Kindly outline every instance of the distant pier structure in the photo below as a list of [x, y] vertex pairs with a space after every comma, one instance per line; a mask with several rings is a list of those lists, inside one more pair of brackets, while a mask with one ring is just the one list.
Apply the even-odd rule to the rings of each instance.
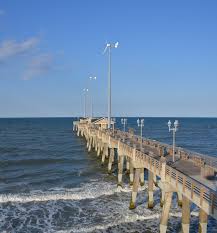
[[160, 187], [161, 193], [160, 203], [162, 210], [159, 229], [160, 233], [166, 233], [170, 209], [172, 202], [172, 197], [174, 192], [176, 193], [179, 206], [182, 208], [182, 233], [188, 233], [190, 225], [190, 203], [197, 205], [199, 209], [199, 227], [198, 232], [203, 233], [207, 233], [207, 228], [208, 214], [217, 220], [217, 194], [216, 189], [217, 159], [196, 153], [180, 148], [175, 148], [175, 163], [172, 158], [173, 152], [172, 146], [150, 139], [146, 139], [134, 134], [133, 131], [125, 132], [114, 128], [114, 122], [111, 121], [112, 129], [107, 129], [108, 122], [106, 118], [94, 119], [84, 118], [73, 122], [73, 130], [77, 132], [77, 135], [85, 137], [87, 144], [88, 151], [95, 150], [97, 156], [101, 156], [101, 161], [104, 165], [107, 158], [108, 164], [108, 173], [111, 173], [113, 164], [117, 161], [118, 167], [118, 175], [117, 186], [122, 187], [123, 185], [122, 180], [124, 167], [125, 165], [132, 189], [131, 199], [129, 205], [130, 210], [136, 208], [136, 200], [139, 187], [144, 185], [144, 171], [147, 170], [148, 174], [148, 199], [147, 208], [154, 208], [154, 186]]

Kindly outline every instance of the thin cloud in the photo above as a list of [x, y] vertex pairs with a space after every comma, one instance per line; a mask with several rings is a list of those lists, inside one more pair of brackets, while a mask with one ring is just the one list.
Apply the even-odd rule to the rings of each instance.
[[34, 48], [35, 48], [39, 41], [39, 38], [35, 37], [31, 37], [33, 38], [29, 38], [21, 42], [18, 42], [14, 40], [9, 40], [3, 41], [0, 45], [0, 61], [4, 61], [8, 59], [9, 58], [22, 54], [24, 54], [30, 51]]
[[29, 80], [33, 78], [44, 74], [52, 70], [53, 62], [53, 56], [50, 54], [42, 54], [32, 59], [32, 60], [28, 66], [27, 70], [26, 70], [22, 79], [25, 80]]

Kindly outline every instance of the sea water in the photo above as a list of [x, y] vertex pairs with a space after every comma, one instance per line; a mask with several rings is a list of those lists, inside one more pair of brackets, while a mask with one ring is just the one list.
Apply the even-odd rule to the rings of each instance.
[[[129, 210], [129, 205], [131, 192], [128, 177], [124, 175], [124, 187], [121, 191], [117, 189], [117, 168], [114, 166], [112, 175], [107, 175], [107, 166], [102, 166], [94, 151], [88, 154], [84, 138], [78, 137], [72, 130], [72, 122], [77, 118], [27, 118], [25, 119], [0, 119], [0, 233], [24, 233], [57, 232], [61, 233], [72, 232], [142, 232], [155, 233], [159, 231], [160, 214], [162, 210], [159, 204], [159, 190], [155, 189], [155, 205], [153, 209], [147, 209], [147, 183], [138, 193], [136, 210]], [[178, 118], [180, 125], [176, 137], [177, 145], [192, 150], [213, 156], [217, 156], [217, 118]], [[145, 125], [143, 131], [143, 136], [171, 144], [173, 136], [168, 131], [167, 123], [170, 118], [145, 118]], [[181, 231], [181, 210], [178, 206], [174, 195], [167, 232], [174, 233]], [[191, 232], [198, 232], [198, 207], [191, 205]], [[208, 232], [217, 232], [217, 221], [209, 217]], [[140, 133], [136, 123], [137, 118], [128, 118], [128, 127], [134, 128], [136, 134]], [[122, 128], [120, 118], [116, 118], [117, 127]]]

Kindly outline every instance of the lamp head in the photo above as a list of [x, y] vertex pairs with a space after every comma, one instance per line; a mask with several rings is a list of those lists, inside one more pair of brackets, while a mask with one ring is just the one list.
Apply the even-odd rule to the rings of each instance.
[[176, 130], [178, 128], [179, 124], [178, 120], [175, 120], [174, 125]]
[[140, 123], [140, 120], [138, 118], [137, 120], [137, 124], [139, 127]]
[[168, 124], [169, 132], [171, 128], [171, 124], [172, 124], [170, 120], [169, 119]]

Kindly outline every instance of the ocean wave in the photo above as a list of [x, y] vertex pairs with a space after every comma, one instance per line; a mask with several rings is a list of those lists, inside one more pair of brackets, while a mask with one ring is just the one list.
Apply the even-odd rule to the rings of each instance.
[[20, 194], [4, 194], [0, 195], [0, 203], [15, 202], [23, 203], [34, 202], [44, 202], [48, 201], [67, 200], [74, 200], [91, 199], [96, 198], [103, 195], [111, 195], [118, 191], [116, 185], [108, 183], [106, 185], [103, 183], [89, 183], [82, 186], [83, 187], [73, 188], [54, 188], [50, 189], [47, 191], [36, 190], [31, 192], [27, 194], [24, 193]]
[[[132, 215], [126, 215], [123, 219], [116, 221], [115, 222], [103, 225], [96, 225], [92, 227], [80, 227], [57, 231], [57, 233], [67, 233], [71, 232], [75, 233], [86, 232], [92, 232], [98, 230], [105, 230], [112, 227], [119, 226], [123, 224], [132, 223], [134, 223], [138, 221], [145, 221], [149, 220], [160, 219], [161, 214], [160, 211], [157, 213], [155, 213], [150, 215], [144, 216], [136, 214]], [[170, 217], [177, 217], [181, 218], [182, 214], [181, 212], [175, 212], [173, 213], [169, 213]], [[198, 217], [198, 212], [191, 212], [191, 216], [195, 216]], [[153, 221], [149, 224], [153, 225], [154, 223]], [[146, 223], [145, 225], [147, 225]]]

